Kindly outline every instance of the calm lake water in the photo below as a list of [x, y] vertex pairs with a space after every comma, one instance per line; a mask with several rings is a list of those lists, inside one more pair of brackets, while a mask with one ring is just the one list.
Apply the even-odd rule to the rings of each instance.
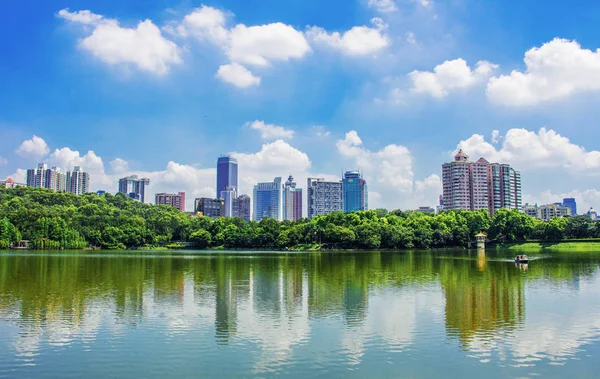
[[600, 253], [529, 254], [535, 258], [527, 267], [519, 267], [509, 260], [516, 253], [488, 252], [486, 256], [465, 252], [416, 252], [304, 253], [282, 254], [249, 252], [85, 253], [0, 253], [0, 378], [239, 378], [283, 376], [287, 377], [380, 378], [596, 378], [600, 376]]

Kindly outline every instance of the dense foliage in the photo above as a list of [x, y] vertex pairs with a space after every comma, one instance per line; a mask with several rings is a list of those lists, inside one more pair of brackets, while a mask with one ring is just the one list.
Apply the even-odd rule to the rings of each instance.
[[74, 249], [92, 246], [112, 249], [148, 246], [165, 246], [177, 242], [186, 242], [198, 248], [218, 247], [235, 248], [287, 248], [302, 244], [322, 244], [329, 247], [370, 249], [423, 248], [466, 246], [479, 231], [487, 233], [489, 239], [512, 242], [531, 239], [556, 240], [567, 238], [600, 238], [600, 225], [586, 217], [558, 218], [544, 223], [516, 210], [499, 210], [492, 219], [486, 211], [450, 211], [434, 215], [412, 212], [376, 210], [344, 214], [340, 212], [294, 222], [265, 219], [259, 222], [246, 222], [239, 218], [220, 218], [213, 220], [207, 217], [192, 217], [169, 206], [156, 206], [133, 201], [120, 194], [99, 196], [92, 194], [78, 196], [68, 193], [55, 193], [45, 189], [17, 188], [13, 189], [0, 189], [0, 248], [6, 248], [22, 239], [29, 240], [35, 248], [54, 248]]

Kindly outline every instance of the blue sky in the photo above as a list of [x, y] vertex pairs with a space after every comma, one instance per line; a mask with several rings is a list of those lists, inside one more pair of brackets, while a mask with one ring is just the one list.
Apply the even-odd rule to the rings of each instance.
[[214, 195], [214, 167], [218, 154], [233, 153], [240, 161], [241, 190], [250, 193], [252, 184], [292, 173], [303, 186], [307, 176], [337, 177], [343, 169], [362, 168], [369, 182], [372, 206], [404, 208], [435, 204], [439, 186], [440, 166], [460, 145], [473, 157], [509, 163], [522, 172], [525, 201], [550, 202], [569, 194], [578, 198], [581, 209], [600, 204], [600, 192], [596, 191], [600, 161], [597, 121], [600, 86], [600, 33], [600, 5], [592, 1], [489, 1], [453, 0], [269, 1], [48, 1], [40, 2], [7, 0], [0, 21], [0, 177], [23, 178], [23, 170], [43, 161], [66, 168], [79, 163], [92, 174], [92, 188], [114, 191], [118, 177], [133, 172], [151, 177], [151, 192], [186, 190], [189, 198]]

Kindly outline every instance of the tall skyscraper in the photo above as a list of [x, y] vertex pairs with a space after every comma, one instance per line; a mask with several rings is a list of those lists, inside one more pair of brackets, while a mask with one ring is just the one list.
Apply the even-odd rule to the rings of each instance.
[[55, 191], [66, 191], [66, 175], [60, 171], [60, 169], [56, 167], [48, 168], [46, 164], [39, 163], [37, 169], [31, 169], [27, 170], [27, 186], [37, 188], [46, 188]]
[[241, 195], [234, 200], [233, 205], [233, 217], [240, 217], [246, 221], [251, 221], [251, 198], [247, 195]]
[[183, 212], [185, 212], [185, 192], [180, 192], [176, 194], [161, 193], [155, 194], [155, 205], [169, 205], [178, 209]]
[[466, 154], [460, 150], [455, 156], [453, 162], [442, 164], [443, 192], [443, 210], [470, 210], [487, 209], [492, 216], [500, 208], [515, 209], [521, 209], [522, 204], [521, 189], [521, 174], [506, 164], [490, 163], [483, 158], [475, 162], [471, 162]]
[[564, 198], [563, 201], [563, 205], [569, 207], [571, 210], [571, 214], [572, 216], [576, 216], [577, 214], [577, 206], [575, 198]]
[[368, 210], [368, 193], [367, 184], [358, 171], [346, 171], [342, 180], [343, 188], [343, 196], [344, 212], [348, 213], [353, 211]]
[[276, 177], [273, 182], [267, 182], [259, 183], [254, 186], [254, 207], [253, 218], [255, 221], [259, 221], [267, 217], [280, 221], [283, 219], [282, 192], [282, 177]]
[[224, 200], [225, 213], [224, 214], [225, 217], [234, 217], [234, 202], [237, 197], [237, 191], [236, 187], [230, 186], [220, 192], [220, 198]]
[[204, 216], [214, 218], [223, 217], [225, 214], [225, 203], [223, 199], [201, 198], [196, 198], [194, 202], [194, 211]]
[[90, 188], [90, 175], [82, 170], [80, 166], [74, 166], [73, 171], [67, 172], [66, 177], [66, 191], [73, 193], [77, 195], [81, 195], [89, 192]]
[[150, 184], [150, 180], [147, 178], [140, 178], [136, 175], [132, 175], [127, 177], [119, 179], [119, 188], [118, 192], [122, 193], [131, 198], [138, 201], [145, 202], [145, 198], [146, 188]]
[[343, 186], [341, 181], [337, 182], [326, 181], [322, 178], [307, 178], [307, 198], [308, 218], [328, 214], [334, 211], [343, 211]]
[[284, 185], [283, 194], [283, 219], [286, 220], [295, 221], [302, 218], [302, 189], [297, 187], [291, 174]]
[[227, 189], [227, 187], [233, 187], [238, 188], [238, 164], [236, 159], [229, 156], [222, 156], [218, 158], [217, 165], [217, 185], [216, 192], [218, 197], [221, 192]]

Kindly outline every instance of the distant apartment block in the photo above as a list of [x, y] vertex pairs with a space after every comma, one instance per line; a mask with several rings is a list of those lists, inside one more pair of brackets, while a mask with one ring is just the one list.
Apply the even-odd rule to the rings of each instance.
[[225, 215], [225, 202], [223, 199], [203, 198], [196, 198], [194, 202], [194, 209], [197, 214], [213, 218], [224, 217]]
[[283, 194], [283, 219], [286, 220], [295, 221], [302, 218], [302, 189], [297, 187], [291, 174], [284, 185]]
[[247, 195], [241, 195], [235, 199], [234, 198], [233, 205], [233, 217], [240, 217], [246, 221], [251, 221], [251, 198]]
[[132, 175], [127, 177], [119, 179], [119, 183], [118, 192], [124, 194], [130, 198], [138, 201], [145, 202], [146, 198], [146, 188], [150, 185], [150, 180], [147, 178], [140, 178], [136, 175]]
[[431, 214], [435, 214], [436, 212], [436, 210], [434, 208], [426, 206], [422, 206], [415, 210], [415, 212], [422, 213]]
[[357, 171], [345, 171], [342, 181], [343, 187], [343, 210], [347, 213], [355, 211], [361, 211], [368, 210], [368, 193], [366, 180], [364, 180], [361, 174]]
[[28, 187], [52, 189], [54, 191], [65, 191], [67, 186], [66, 175], [60, 171], [57, 167], [48, 168], [46, 164], [40, 163], [36, 169], [31, 169], [27, 170], [26, 183]]
[[282, 177], [276, 177], [273, 182], [265, 182], [256, 184], [253, 191], [254, 205], [253, 220], [258, 221], [268, 217], [280, 221], [283, 219], [283, 206], [282, 199], [283, 195], [282, 186]]
[[66, 191], [77, 195], [81, 195], [90, 192], [90, 175], [82, 170], [80, 166], [75, 166], [72, 172], [67, 172], [66, 177]]
[[307, 178], [307, 198], [308, 218], [312, 218], [319, 215], [324, 215], [336, 211], [343, 211], [343, 186], [341, 181], [334, 182], [332, 181], [327, 181], [322, 178]]
[[523, 208], [523, 212], [528, 215], [539, 219], [544, 221], [548, 221], [556, 217], [560, 217], [571, 216], [571, 208], [567, 206], [560, 204], [550, 204], [538, 206], [539, 205], [532, 205], [526, 204]]
[[0, 181], [0, 188], [9, 188], [26, 187], [26, 184], [22, 183], [18, 183], [13, 180], [12, 178], [8, 178], [8, 179], [4, 181]]
[[178, 192], [177, 194], [161, 193], [155, 194], [155, 205], [169, 205], [180, 210], [180, 211], [185, 212], [185, 192]]
[[443, 198], [441, 202], [444, 210], [472, 210], [487, 209], [492, 216], [500, 208], [515, 209], [521, 209], [522, 204], [521, 189], [521, 174], [506, 164], [490, 163], [483, 158], [475, 162], [469, 161], [469, 157], [460, 150], [455, 156], [453, 162], [442, 164]]

